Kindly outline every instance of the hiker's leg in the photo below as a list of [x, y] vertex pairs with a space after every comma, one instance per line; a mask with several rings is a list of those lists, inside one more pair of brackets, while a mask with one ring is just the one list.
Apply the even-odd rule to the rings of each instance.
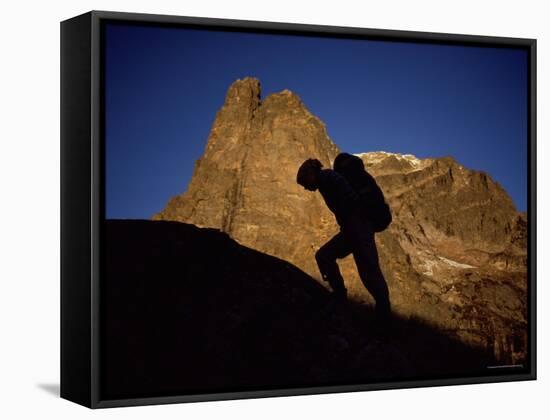
[[345, 257], [351, 253], [351, 248], [349, 244], [342, 234], [343, 233], [338, 233], [318, 250], [315, 255], [316, 260], [323, 279], [329, 283], [335, 294], [345, 297], [347, 296], [347, 291], [344, 284], [344, 280], [341, 274], [336, 260]]
[[349, 231], [353, 248], [353, 254], [360, 278], [366, 288], [376, 301], [376, 313], [381, 316], [389, 316], [391, 312], [391, 308], [388, 287], [379, 264], [378, 254], [375, 239], [375, 234], [370, 223], [361, 223], [352, 230]]

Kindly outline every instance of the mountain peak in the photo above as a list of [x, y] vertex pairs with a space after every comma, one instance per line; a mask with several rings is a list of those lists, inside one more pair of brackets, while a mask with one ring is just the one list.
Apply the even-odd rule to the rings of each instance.
[[288, 89], [283, 89], [283, 90], [271, 94], [270, 96], [281, 97], [292, 98], [296, 98], [300, 100], [301, 101], [300, 97], [295, 93], [292, 91]]
[[302, 108], [308, 112], [301, 99], [299, 95], [287, 89], [278, 92], [272, 93], [265, 98], [263, 102], [264, 105], [274, 107], [293, 109]]
[[235, 88], [241, 86], [249, 86], [253, 88], [259, 88], [261, 84], [259, 79], [254, 77], [248, 76], [246, 76], [241, 79], [237, 79], [230, 85], [229, 89]]
[[251, 105], [255, 107], [260, 103], [261, 97], [261, 83], [257, 78], [251, 77], [246, 77], [242, 79], [238, 79], [231, 84], [227, 91], [224, 105], [229, 106], [233, 105], [242, 106]]

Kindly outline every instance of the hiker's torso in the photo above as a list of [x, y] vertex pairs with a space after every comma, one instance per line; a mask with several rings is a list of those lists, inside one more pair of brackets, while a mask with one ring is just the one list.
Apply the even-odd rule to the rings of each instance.
[[324, 169], [320, 171], [318, 180], [319, 190], [324, 199], [327, 206], [334, 214], [339, 225], [341, 226], [349, 220], [352, 214], [357, 211], [357, 207], [359, 198], [357, 194], [342, 175], [330, 169]]

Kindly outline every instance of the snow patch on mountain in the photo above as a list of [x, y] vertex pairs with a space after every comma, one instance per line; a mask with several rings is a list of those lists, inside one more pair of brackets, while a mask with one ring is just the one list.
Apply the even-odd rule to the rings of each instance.
[[408, 163], [415, 170], [424, 168], [432, 160], [428, 159], [418, 159], [415, 155], [409, 154], [404, 154], [394, 153], [382, 151], [376, 151], [372, 152], [358, 153], [354, 155], [359, 157], [366, 163], [370, 165], [376, 165], [380, 163], [384, 160], [390, 157], [393, 157], [400, 161], [404, 161]]

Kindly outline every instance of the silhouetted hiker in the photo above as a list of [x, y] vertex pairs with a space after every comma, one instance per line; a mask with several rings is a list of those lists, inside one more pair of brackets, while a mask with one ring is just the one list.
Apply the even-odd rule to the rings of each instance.
[[360, 278], [367, 289], [375, 299], [377, 317], [382, 320], [387, 320], [391, 313], [388, 287], [379, 265], [378, 256], [374, 235], [375, 231], [372, 223], [368, 218], [364, 217], [362, 201], [359, 194], [353, 189], [344, 176], [333, 170], [323, 168], [321, 162], [316, 159], [308, 159], [300, 167], [297, 174], [297, 183], [310, 191], [319, 190], [329, 209], [333, 212], [340, 227], [340, 232], [331, 239], [317, 251], [315, 257], [323, 278], [331, 287], [336, 297], [345, 300], [347, 296], [347, 290], [336, 260], [353, 254]]

